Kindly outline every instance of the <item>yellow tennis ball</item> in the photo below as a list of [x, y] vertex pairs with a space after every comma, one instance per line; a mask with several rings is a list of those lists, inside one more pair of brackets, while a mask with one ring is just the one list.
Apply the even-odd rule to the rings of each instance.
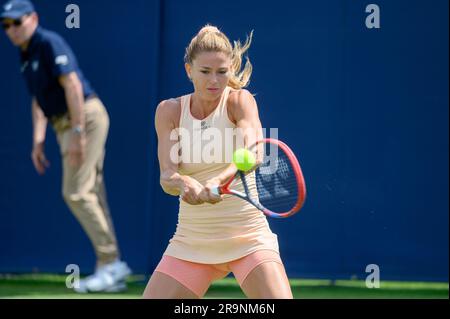
[[254, 167], [256, 163], [256, 160], [254, 154], [250, 151], [246, 149], [242, 148], [237, 150], [236, 150], [233, 155], [233, 162], [239, 170], [244, 171], [248, 171]]

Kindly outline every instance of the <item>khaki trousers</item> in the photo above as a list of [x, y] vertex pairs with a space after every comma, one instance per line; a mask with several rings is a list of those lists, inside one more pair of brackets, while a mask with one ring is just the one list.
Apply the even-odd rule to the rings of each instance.
[[92, 98], [85, 102], [84, 108], [85, 118], [86, 140], [85, 159], [82, 165], [78, 167], [73, 167], [69, 164], [68, 151], [72, 134], [70, 121], [67, 115], [52, 121], [52, 125], [56, 133], [62, 157], [63, 175], [63, 181], [62, 192], [64, 200], [88, 236], [94, 248], [97, 259], [97, 267], [109, 263], [119, 258], [119, 251], [113, 225], [108, 206], [103, 178], [103, 167], [105, 151], [105, 145], [109, 128], [109, 117], [103, 103], [97, 98]]

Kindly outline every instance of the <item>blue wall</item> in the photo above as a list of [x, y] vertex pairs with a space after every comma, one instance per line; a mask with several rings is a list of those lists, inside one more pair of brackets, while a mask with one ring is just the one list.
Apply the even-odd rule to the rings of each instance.
[[[299, 156], [308, 186], [308, 200], [302, 212], [289, 220], [270, 220], [271, 226], [278, 236], [289, 276], [332, 278], [365, 277], [365, 266], [372, 263], [380, 265], [382, 279], [417, 280], [448, 280], [448, 153], [448, 1], [375, 1], [381, 7], [381, 30], [367, 29], [365, 23], [367, 2], [358, 0], [284, 1], [271, 2], [230, 0], [225, 2], [169, 0], [96, 1], [78, 0], [81, 11], [81, 29], [65, 29], [65, 6], [71, 2], [34, 0], [43, 26], [61, 33], [72, 46], [86, 75], [93, 84], [110, 112], [111, 130], [107, 145], [106, 180], [111, 208], [123, 256], [137, 273], [151, 273], [170, 239], [177, 221], [177, 199], [166, 195], [160, 189], [153, 122], [156, 105], [163, 99], [189, 93], [192, 88], [184, 73], [183, 62], [184, 49], [193, 35], [206, 23], [216, 24], [232, 39], [242, 39], [253, 29], [255, 40], [248, 54], [255, 68], [249, 90], [256, 94], [263, 126], [279, 128], [279, 138], [288, 143]], [[48, 132], [47, 152], [52, 165], [45, 177], [38, 177], [31, 164], [31, 125], [29, 99], [19, 72], [17, 51], [0, 35], [0, 110], [0, 272], [28, 272], [33, 270], [63, 272], [68, 263], [79, 264], [83, 272], [92, 271], [94, 264], [94, 255], [87, 238], [64, 204], [60, 194], [61, 166], [53, 131]]]

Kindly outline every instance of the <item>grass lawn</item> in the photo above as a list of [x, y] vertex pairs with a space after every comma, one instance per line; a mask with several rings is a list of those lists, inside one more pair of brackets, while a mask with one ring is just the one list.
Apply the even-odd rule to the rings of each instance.
[[[364, 281], [352, 280], [339, 280], [334, 282], [327, 280], [293, 279], [291, 283], [294, 297], [300, 299], [326, 299], [330, 298], [339, 299], [370, 299], [374, 298], [395, 299], [412, 299], [416, 298], [427, 299], [449, 299], [449, 283], [396, 282], [381, 281], [381, 287], [377, 289], [367, 289]], [[131, 299], [140, 298], [146, 284], [144, 276], [133, 276], [128, 281], [128, 291], [115, 294], [98, 294], [80, 295], [65, 287], [65, 275], [49, 275], [45, 274], [23, 275], [0, 275], [0, 298], [24, 298], [29, 299], [40, 298], [63, 299], [86, 298], [110, 298]], [[214, 298], [225, 299], [232, 298], [236, 299], [245, 298], [234, 278], [227, 278], [212, 284], [205, 298]]]

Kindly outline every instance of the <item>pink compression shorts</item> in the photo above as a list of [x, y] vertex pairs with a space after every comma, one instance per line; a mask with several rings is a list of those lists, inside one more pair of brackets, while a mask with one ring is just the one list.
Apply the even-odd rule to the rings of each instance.
[[186, 261], [167, 255], [163, 256], [155, 271], [166, 274], [176, 280], [194, 293], [200, 298], [204, 295], [213, 281], [224, 278], [232, 271], [240, 286], [251, 271], [261, 264], [267, 262], [275, 262], [282, 264], [280, 256], [277, 252], [270, 250], [260, 250], [244, 257], [233, 261], [221, 264], [203, 264]]

